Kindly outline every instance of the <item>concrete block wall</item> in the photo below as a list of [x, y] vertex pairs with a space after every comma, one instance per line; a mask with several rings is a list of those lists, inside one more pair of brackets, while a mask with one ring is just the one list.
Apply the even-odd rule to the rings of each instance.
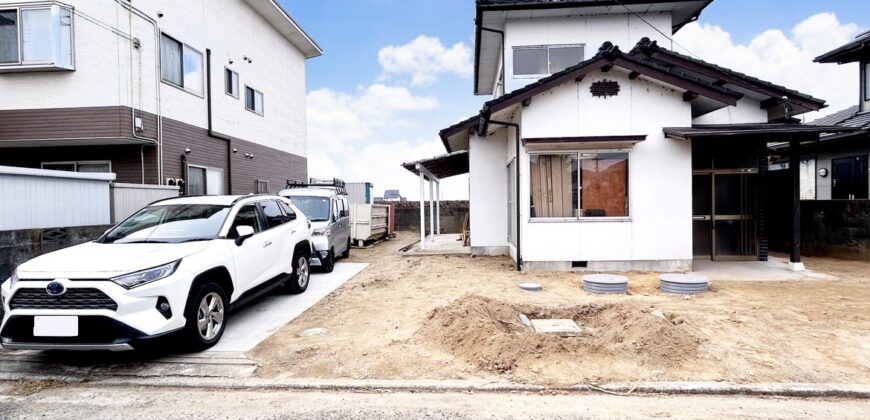
[[90, 241], [95, 240], [112, 226], [109, 225], [45, 229], [28, 229], [22, 230], [0, 231], [0, 282], [6, 281], [18, 265], [43, 254]]
[[[442, 201], [440, 207], [441, 233], [460, 233], [465, 218], [468, 213], [469, 209], [468, 201]], [[419, 202], [413, 201], [393, 203], [396, 207], [396, 223], [395, 227], [397, 231], [419, 231], [420, 220], [419, 209]], [[425, 215], [426, 219], [427, 231], [429, 222], [429, 207], [427, 201]]]

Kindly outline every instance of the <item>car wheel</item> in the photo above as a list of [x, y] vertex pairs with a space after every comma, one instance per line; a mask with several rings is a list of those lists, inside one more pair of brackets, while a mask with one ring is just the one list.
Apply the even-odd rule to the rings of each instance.
[[217, 283], [206, 283], [196, 288], [192, 294], [192, 298], [187, 306], [185, 315], [187, 322], [183, 332], [191, 350], [201, 351], [214, 346], [221, 338], [226, 328], [227, 315], [229, 309], [225, 292]]
[[321, 265], [324, 271], [330, 274], [334, 269], [336, 258], [333, 248], [329, 250], [326, 259], [321, 259]]
[[341, 254], [341, 258], [348, 258], [350, 257], [351, 247], [351, 240], [352, 239], [348, 238], [347, 243], [347, 247], [345, 251]]
[[309, 256], [300, 252], [294, 253], [293, 262], [293, 272], [290, 279], [285, 283], [285, 287], [291, 294], [300, 294], [306, 291], [307, 288], [310, 281], [310, 273]]

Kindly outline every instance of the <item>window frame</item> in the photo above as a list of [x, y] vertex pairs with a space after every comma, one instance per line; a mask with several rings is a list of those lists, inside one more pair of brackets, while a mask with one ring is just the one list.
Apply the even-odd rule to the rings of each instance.
[[[191, 168], [200, 169], [205, 171], [203, 188], [204, 186], [204, 194], [201, 196], [209, 196], [208, 189], [208, 179], [209, 171], [220, 172], [222, 180], [224, 178], [226, 173], [223, 168], [212, 167], [187, 163], [187, 170], [184, 187], [186, 196], [191, 196], [190, 191], [190, 183], [189, 181]], [[226, 190], [226, 185], [225, 180], [222, 183], [222, 190], [220, 194], [214, 194], [217, 195], [224, 195]]]
[[[249, 85], [245, 84], [245, 100], [244, 98], [245, 105], [245, 109], [255, 114], [260, 116], [264, 116], [264, 111], [265, 105], [264, 94], [260, 91], [254, 88]], [[249, 89], [254, 92], [254, 96], [253, 105], [256, 109], [256, 94], [259, 93], [261, 97], [262, 108], [259, 112], [255, 109], [249, 108], [247, 101], [247, 90]]]
[[79, 164], [90, 164], [95, 165], [104, 164], [108, 165], [109, 171], [105, 173], [112, 173], [112, 160], [80, 160], [78, 161], [44, 161], [40, 162], [40, 169], [46, 169], [45, 166], [48, 165], [74, 165], [75, 169], [74, 173], [79, 173], [78, 168]]
[[[585, 223], [608, 222], [631, 222], [633, 207], [631, 200], [631, 189], [633, 172], [631, 163], [632, 149], [587, 149], [553, 150], [542, 149], [544, 150], [527, 151], [526, 172], [520, 175], [525, 176], [525, 182], [529, 189], [529, 199], [524, 205], [527, 223]], [[578, 215], [577, 217], [531, 217], [531, 155], [573, 155], [578, 157], [582, 154], [627, 154], [627, 178], [626, 201], [628, 205], [628, 211], [626, 216], [613, 216], [595, 217]], [[581, 207], [582, 193], [581, 171], [578, 165], [577, 177], [578, 191], [578, 207]], [[524, 201], [518, 199], [520, 205]]]
[[864, 68], [862, 69], [863, 73], [863, 97], [863, 101], [870, 101], [870, 60], [864, 62]]
[[[268, 189], [269, 189], [270, 181], [266, 180], [262, 180], [258, 179], [257, 181], [256, 179], [257, 189], [257, 194], [269, 194]], [[262, 191], [260, 187], [261, 183], [265, 183], [265, 191]]]
[[[177, 38], [161, 30], [160, 44], [157, 46], [160, 50], [160, 76], [161, 82], [168, 85], [184, 91], [200, 98], [205, 98], [205, 58], [203, 53], [192, 46], [181, 41]], [[162, 56], [163, 36], [181, 45], [180, 66], [181, 64], [181, 83], [180, 85], [163, 77], [163, 71], [164, 61]], [[185, 50], [189, 50], [198, 55], [200, 59], [200, 76], [201, 82], [199, 87], [199, 91], [194, 90], [184, 85], [184, 56]]]
[[[76, 71], [75, 38], [75, 7], [55, 1], [46, 1], [34, 4], [0, 5], [0, 11], [16, 11], [16, 32], [17, 62], [0, 63], [0, 72], [25, 71], [31, 69], [54, 69]], [[24, 55], [22, 29], [22, 11], [30, 10], [50, 10], [50, 31], [49, 35], [53, 56], [46, 61], [26, 61]], [[69, 66], [58, 63], [58, 54], [62, 54], [59, 40], [60, 34], [60, 8], [69, 11], [70, 19], [70, 61]]]
[[[511, 63], [512, 78], [519, 79], [539, 78], [548, 76], [557, 73], [552, 70], [551, 49], [556, 48], [583, 48], [583, 56], [581, 61], [585, 60], [586, 54], [586, 43], [580, 43], [578, 44], [553, 44], [531, 45], [524, 45], [512, 46]], [[515, 51], [524, 49], [546, 49], [547, 63], [546, 63], [548, 73], [536, 74], [517, 74], [513, 72], [515, 65]]]
[[235, 94], [233, 94], [226, 89], [230, 86], [225, 86], [225, 93], [230, 96], [236, 99], [240, 99], [240, 83], [239, 76], [238, 72], [233, 70], [228, 67], [224, 67], [225, 70], [224, 75], [225, 85], [226, 83], [226, 77], [228, 72], [234, 75], [234, 82]]

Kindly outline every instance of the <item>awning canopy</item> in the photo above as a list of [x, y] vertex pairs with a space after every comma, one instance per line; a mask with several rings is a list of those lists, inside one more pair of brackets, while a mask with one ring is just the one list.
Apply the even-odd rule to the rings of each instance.
[[824, 133], [836, 133], [851, 132], [861, 130], [851, 127], [810, 125], [802, 124], [766, 123], [750, 124], [708, 125], [694, 125], [690, 127], [667, 127], [663, 129], [666, 137], [683, 140], [706, 139], [741, 138], [765, 139], [774, 140], [793, 139], [797, 137], [817, 137]]
[[434, 177], [438, 179], [442, 179], [469, 173], [469, 160], [467, 151], [459, 151], [452, 153], [438, 156], [430, 158], [401, 164], [406, 169], [418, 176], [422, 171], [425, 178], [429, 178]]
[[612, 136], [596, 136], [574, 137], [534, 138], [525, 138], [521, 141], [528, 151], [544, 150], [558, 150], [567, 149], [571, 150], [594, 149], [616, 149], [629, 148], [646, 139], [647, 135], [616, 135]]

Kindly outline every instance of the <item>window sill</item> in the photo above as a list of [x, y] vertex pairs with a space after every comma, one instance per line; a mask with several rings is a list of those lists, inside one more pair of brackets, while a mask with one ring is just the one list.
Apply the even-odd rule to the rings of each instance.
[[170, 86], [177, 89], [192, 95], [200, 98], [203, 99], [205, 98], [204, 94], [188, 89], [171, 82], [161, 79], [161, 83], [165, 85]]
[[0, 64], [0, 73], [14, 73], [37, 72], [60, 71], [75, 71], [75, 67], [70, 67], [60, 66], [53, 63], [22, 64], [15, 63], [11, 64]]
[[263, 117], [265, 115], [261, 112], [258, 112], [246, 107], [245, 109], [250, 112], [256, 115]]
[[613, 222], [623, 223], [632, 221], [630, 217], [586, 217], [582, 218], [532, 218], [528, 219], [529, 224], [548, 223], [590, 223]]

